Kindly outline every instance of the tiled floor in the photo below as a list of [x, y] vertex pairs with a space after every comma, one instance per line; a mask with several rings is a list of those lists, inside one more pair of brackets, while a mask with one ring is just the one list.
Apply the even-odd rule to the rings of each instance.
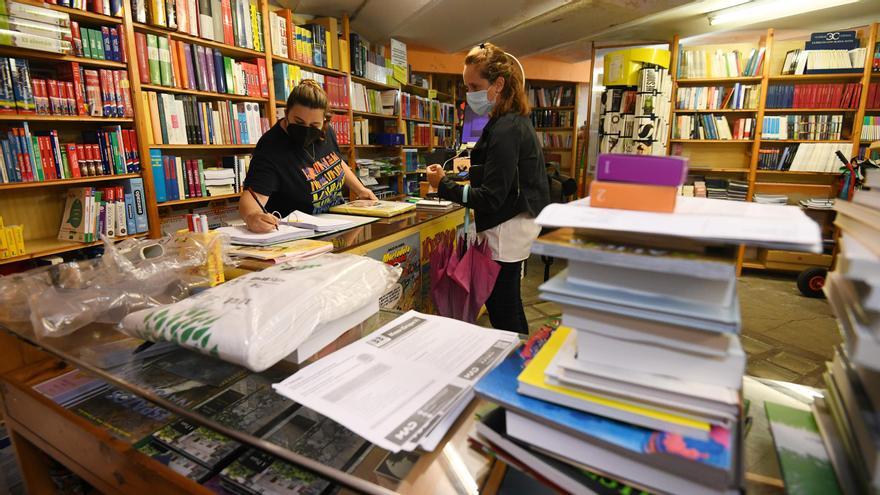
[[[800, 295], [793, 276], [748, 271], [739, 281], [738, 287], [743, 321], [742, 344], [748, 356], [747, 374], [767, 378], [789, 381], [812, 386], [819, 386], [826, 361], [831, 359], [834, 346], [841, 341], [833, 315], [825, 299], [809, 299]], [[557, 305], [539, 300], [537, 287], [543, 282], [543, 265], [538, 257], [533, 256], [529, 261], [527, 276], [522, 285], [522, 293], [527, 318], [531, 328], [536, 328], [549, 318], [560, 315]], [[563, 268], [563, 263], [557, 260], [550, 270], [553, 275]], [[488, 326], [488, 319], [484, 316], [479, 322]]]

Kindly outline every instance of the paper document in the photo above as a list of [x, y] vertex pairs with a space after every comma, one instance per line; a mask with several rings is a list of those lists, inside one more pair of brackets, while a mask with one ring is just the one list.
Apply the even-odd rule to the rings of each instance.
[[348, 220], [337, 218], [329, 218], [322, 215], [316, 216], [308, 214], [299, 211], [295, 211], [280, 221], [281, 223], [300, 228], [313, 230], [317, 232], [326, 232], [347, 229], [355, 223]]
[[658, 213], [589, 207], [589, 198], [566, 204], [551, 204], [542, 211], [535, 221], [543, 227], [569, 227], [580, 229], [681, 237], [696, 239], [710, 243], [743, 244], [772, 248], [819, 252], [823, 249], [819, 225], [796, 207], [779, 205], [741, 202], [701, 198], [679, 197], [673, 213]]
[[294, 240], [308, 238], [315, 235], [314, 231], [283, 224], [279, 224], [278, 229], [265, 233], [256, 233], [252, 232], [245, 226], [223, 227], [216, 229], [220, 233], [228, 235], [233, 244], [260, 246], [270, 245]]
[[463, 408], [462, 404], [472, 393], [475, 382], [505, 358], [519, 343], [518, 333], [488, 329], [446, 318], [410, 311], [368, 336], [308, 366], [274, 387], [278, 393], [328, 417], [382, 448], [395, 452], [418, 449], [433, 450]]

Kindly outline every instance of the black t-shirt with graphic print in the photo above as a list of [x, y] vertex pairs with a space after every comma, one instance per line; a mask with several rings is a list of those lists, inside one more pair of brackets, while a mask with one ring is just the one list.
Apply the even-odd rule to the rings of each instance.
[[332, 127], [327, 127], [325, 140], [314, 143], [314, 161], [311, 156], [313, 147], [296, 149], [285, 130], [277, 122], [257, 143], [244, 184], [255, 192], [270, 197], [265, 207], [270, 213], [277, 211], [283, 217], [295, 210], [315, 214], [327, 212], [331, 206], [341, 204], [344, 200], [342, 192], [344, 181], [343, 162]]

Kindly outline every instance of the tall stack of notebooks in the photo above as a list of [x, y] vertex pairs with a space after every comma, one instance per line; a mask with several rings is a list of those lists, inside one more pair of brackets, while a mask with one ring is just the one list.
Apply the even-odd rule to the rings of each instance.
[[0, 8], [0, 44], [13, 47], [65, 54], [72, 52], [71, 35], [71, 23], [68, 14], [48, 9], [31, 3], [1, 0]]
[[876, 421], [880, 411], [880, 299], [880, 175], [871, 170], [866, 181], [873, 189], [856, 191], [851, 202], [839, 200], [833, 205], [837, 213], [835, 223], [841, 228], [840, 249], [835, 270], [827, 275], [824, 291], [835, 314], [840, 328], [843, 344], [837, 348], [824, 376], [827, 391], [823, 400], [816, 400], [813, 411], [838, 480], [846, 493], [872, 493], [880, 491], [880, 424]]
[[596, 171], [596, 179], [590, 183], [590, 203], [592, 207], [664, 212], [670, 212], [674, 210], [679, 187], [684, 183], [687, 175], [687, 159], [679, 157], [667, 157], [617, 154], [600, 154], [597, 160]]
[[[563, 307], [562, 325], [536, 354], [530, 346], [509, 359], [476, 386], [477, 394], [505, 408], [504, 436], [521, 449], [545, 462], [598, 472], [647, 491], [669, 493], [735, 493], [740, 485], [740, 391], [746, 358], [739, 341], [740, 320], [733, 249], [711, 248], [696, 239], [641, 235], [634, 231], [626, 235], [603, 228], [579, 231], [567, 227], [538, 239], [532, 252], [568, 260], [568, 269], [542, 286], [541, 297]], [[654, 162], [624, 167], [631, 174], [665, 178], [664, 182], [677, 183], [686, 173], [686, 163], [677, 159], [657, 167], [659, 157], [645, 157]], [[602, 217], [602, 210], [582, 205], [587, 216]], [[568, 474], [568, 482], [579, 480], [575, 474]]]

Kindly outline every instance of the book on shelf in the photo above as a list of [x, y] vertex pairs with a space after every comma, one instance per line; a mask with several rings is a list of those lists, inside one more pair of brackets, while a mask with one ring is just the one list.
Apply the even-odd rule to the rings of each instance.
[[332, 115], [328, 124], [334, 131], [338, 145], [347, 145], [351, 144], [351, 140], [350, 136], [351, 132], [351, 127], [349, 119], [347, 115], [339, 114]]
[[46, 3], [61, 6], [78, 10], [111, 16], [120, 17], [123, 15], [123, 2], [120, 0], [100, 0], [92, 2], [88, 2], [84, 0], [51, 0]]
[[63, 407], [68, 408], [99, 390], [103, 389], [107, 387], [107, 383], [100, 379], [79, 369], [75, 369], [50, 379], [33, 386], [33, 389]]
[[349, 108], [349, 91], [345, 76], [333, 76], [320, 74], [298, 66], [285, 63], [274, 63], [273, 68], [276, 100], [280, 103], [286, 102], [293, 88], [306, 79], [312, 79], [323, 87], [327, 95], [330, 106], [336, 108]]
[[135, 33], [141, 82], [145, 84], [157, 85], [208, 92], [257, 97], [268, 97], [267, 73], [264, 59], [256, 59], [252, 62], [240, 61], [223, 55], [219, 49], [173, 40], [151, 34]]
[[686, 110], [757, 109], [760, 95], [760, 86], [737, 83], [732, 86], [690, 87], [678, 87], [675, 104], [677, 109]]
[[225, 156], [214, 159], [190, 159], [183, 157], [165, 154], [154, 148], [151, 152], [151, 166], [153, 173], [154, 189], [158, 203], [177, 200], [233, 194], [241, 192], [242, 184], [250, 163], [250, 155], [239, 155]]
[[73, 48], [71, 41], [71, 23], [68, 14], [51, 10], [35, 4], [5, 0], [0, 5], [0, 45], [49, 52], [59, 54], [69, 54]]
[[232, 46], [260, 51], [264, 51], [263, 29], [257, 27], [262, 26], [262, 14], [255, 1], [241, 0], [133, 0], [132, 5], [132, 16], [134, 21], [172, 29], [194, 36]]
[[123, 63], [127, 61], [127, 54], [123, 29], [121, 25], [110, 27], [105, 26], [99, 29], [84, 27], [75, 21], [71, 23], [71, 36], [74, 55], [86, 58], [111, 61]]
[[574, 112], [570, 110], [532, 110], [531, 115], [532, 124], [537, 129], [547, 127], [572, 127], [574, 123]]
[[398, 90], [385, 90], [381, 91], [368, 88], [362, 84], [357, 82], [352, 82], [351, 106], [354, 111], [372, 113], [391, 116], [395, 116], [399, 114], [400, 108], [400, 103], [397, 97]]
[[130, 184], [126, 186], [120, 185], [100, 188], [82, 187], [68, 189], [61, 225], [58, 231], [58, 239], [63, 241], [92, 242], [100, 240], [102, 236], [111, 238], [120, 237], [141, 233], [138, 227], [135, 211], [134, 197], [124, 191], [132, 188]]
[[765, 47], [751, 49], [747, 55], [739, 50], [728, 51], [719, 49], [713, 51], [702, 49], [685, 49], [681, 47], [679, 53], [678, 79], [699, 78], [718, 78], [751, 77], [761, 74], [765, 56]]
[[436, 100], [431, 100], [431, 106], [432, 120], [437, 123], [453, 124], [455, 119], [455, 104], [441, 102]]
[[574, 96], [575, 98], [574, 85], [563, 85], [551, 87], [530, 87], [528, 90], [528, 97], [530, 106], [546, 107], [555, 106], [575, 106]]
[[809, 84], [771, 85], [768, 90], [766, 108], [804, 108], [821, 109], [825, 108], [834, 109], [839, 108], [854, 109], [858, 108], [861, 94], [861, 83], [841, 83], [837, 84]]
[[788, 115], [763, 116], [762, 139], [767, 140], [807, 140], [811, 141], [822, 140], [841, 140], [843, 129], [843, 114], [794, 114]]
[[400, 92], [400, 101], [401, 115], [405, 118], [409, 118], [427, 120], [429, 119], [430, 105], [430, 99], [416, 95], [404, 92]]
[[405, 213], [415, 209], [415, 205], [410, 203], [386, 201], [372, 201], [358, 200], [331, 207], [330, 212], [336, 213], [374, 217], [391, 217]]
[[865, 48], [855, 48], [848, 50], [822, 49], [817, 50], [801, 49], [790, 50], [786, 53], [781, 73], [783, 75], [794, 75], [832, 73], [852, 73], [861, 72], [864, 66], [867, 53]]
[[706, 140], [735, 140], [752, 139], [755, 127], [755, 118], [739, 118], [729, 119], [723, 115], [708, 114], [676, 115], [673, 133], [673, 139]]
[[431, 146], [436, 147], [450, 148], [454, 146], [455, 142], [455, 134], [451, 126], [438, 126], [436, 123], [431, 126], [432, 137]]
[[6, 183], [25, 182], [37, 182], [85, 177], [128, 174], [140, 172], [140, 162], [135, 134], [133, 130], [123, 129], [119, 126], [92, 131], [83, 131], [83, 143], [61, 143], [57, 130], [32, 132], [25, 121], [24, 127], [9, 129], [5, 139], [0, 138], [0, 182]]
[[390, 53], [386, 53], [384, 45], [379, 43], [371, 43], [362, 37], [357, 33], [351, 33], [349, 46], [350, 52], [350, 62], [352, 75], [374, 81], [383, 84], [387, 84], [393, 80]]
[[259, 138], [269, 127], [268, 120], [262, 114], [260, 104], [248, 102], [238, 103], [226, 101], [216, 101], [208, 102], [200, 101], [194, 96], [169, 94], [146, 91], [142, 93], [144, 108], [149, 109], [146, 141], [151, 144], [197, 144], [202, 145], [217, 144], [255, 144]]
[[5, 225], [0, 215], [0, 259], [5, 259], [26, 254], [27, 252], [24, 241], [24, 225]]
[[406, 128], [406, 140], [405, 145], [410, 146], [430, 146], [433, 140], [431, 130], [431, 124], [408, 121], [403, 121]]

